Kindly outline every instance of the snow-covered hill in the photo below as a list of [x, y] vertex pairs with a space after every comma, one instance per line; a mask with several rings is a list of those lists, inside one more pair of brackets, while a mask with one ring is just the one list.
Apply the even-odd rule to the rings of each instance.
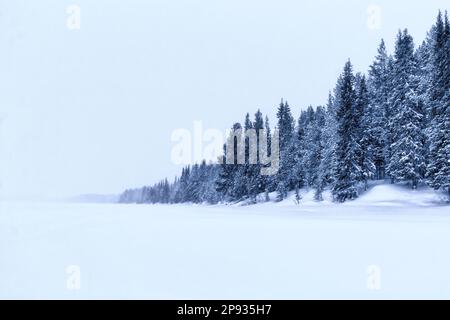
[[[367, 206], [425, 206], [435, 206], [448, 205], [449, 201], [448, 196], [442, 192], [438, 192], [426, 186], [422, 186], [416, 190], [412, 190], [410, 186], [399, 184], [391, 184], [378, 181], [372, 183], [367, 191], [361, 193], [359, 197], [352, 201], [348, 201], [343, 204], [333, 203], [331, 191], [327, 189], [323, 194], [323, 201], [318, 202], [314, 198], [314, 190], [300, 189], [301, 200], [298, 203], [294, 192], [290, 192], [288, 197], [284, 200], [280, 202], [276, 202], [276, 192], [269, 194], [271, 202], [264, 202], [264, 194], [259, 195], [259, 202], [256, 206], [277, 206], [275, 207], [294, 206], [305, 207], [312, 206], [316, 207], [333, 205], [337, 207], [356, 206], [364, 207]], [[245, 205], [249, 203], [243, 201], [236, 205]]]
[[376, 185], [365, 193], [361, 195], [361, 197], [352, 202], [355, 204], [362, 205], [372, 205], [395, 206], [424, 206], [445, 205], [448, 200], [444, 194], [431, 189], [427, 187], [422, 187], [416, 190], [412, 190], [409, 186], [386, 184], [379, 184], [381, 185]]

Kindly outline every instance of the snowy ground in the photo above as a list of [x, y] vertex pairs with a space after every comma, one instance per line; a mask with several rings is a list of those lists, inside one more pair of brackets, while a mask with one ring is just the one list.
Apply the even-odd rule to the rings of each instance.
[[[311, 201], [311, 193], [304, 194], [303, 205], [295, 206], [291, 198], [282, 203], [261, 204], [249, 207], [235, 206], [169, 206], [98, 204], [0, 203], [0, 298], [154, 298], [191, 299], [239, 298], [264, 299], [331, 298], [450, 298], [450, 206], [439, 205], [439, 197], [429, 189], [413, 192], [400, 187], [380, 184], [356, 201], [342, 205], [331, 204], [328, 200], [320, 204]], [[67, 267], [74, 265], [80, 268], [80, 290], [68, 287], [76, 273], [67, 274]]]

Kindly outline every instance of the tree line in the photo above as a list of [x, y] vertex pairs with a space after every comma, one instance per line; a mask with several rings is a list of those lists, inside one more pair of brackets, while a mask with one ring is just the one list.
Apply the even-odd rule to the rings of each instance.
[[[277, 201], [285, 199], [290, 191], [295, 191], [297, 201], [301, 201], [300, 188], [312, 188], [316, 201], [321, 201], [324, 189], [331, 190], [334, 201], [341, 202], [354, 199], [366, 189], [370, 180], [387, 180], [393, 183], [404, 182], [414, 189], [423, 183], [450, 196], [450, 27], [447, 13], [439, 13], [435, 23], [429, 31], [425, 40], [416, 48], [412, 37], [405, 28], [397, 33], [394, 54], [388, 54], [384, 41], [380, 43], [375, 59], [366, 74], [354, 72], [351, 62], [347, 61], [333, 91], [329, 93], [327, 105], [303, 109], [298, 119], [294, 120], [289, 103], [282, 100], [278, 108], [276, 129], [279, 135], [279, 168], [275, 175], [261, 175], [260, 170], [263, 165], [258, 159], [256, 164], [249, 161], [249, 140], [245, 140], [244, 163], [201, 163], [183, 168], [181, 176], [170, 182], [166, 179], [152, 186], [127, 190], [120, 196], [120, 203], [205, 203], [232, 202], [245, 200], [252, 203], [269, 199], [269, 193], [276, 192]], [[243, 123], [234, 123], [231, 131], [264, 130], [268, 155], [271, 151], [272, 134], [269, 119], [258, 110], [252, 118], [247, 114]], [[239, 151], [235, 146], [229, 150], [224, 146], [224, 159], [230, 151], [236, 156]]]

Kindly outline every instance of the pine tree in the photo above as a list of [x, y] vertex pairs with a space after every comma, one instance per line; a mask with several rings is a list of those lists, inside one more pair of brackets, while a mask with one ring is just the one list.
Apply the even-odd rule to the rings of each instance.
[[297, 123], [297, 125], [293, 139], [294, 148], [293, 157], [294, 164], [292, 172], [295, 176], [296, 186], [300, 188], [305, 186], [307, 183], [305, 162], [306, 157], [305, 153], [307, 141], [306, 140], [307, 117], [305, 111], [301, 111], [301, 113]]
[[321, 183], [322, 190], [326, 185], [334, 185], [334, 174], [336, 171], [336, 160], [337, 130], [337, 125], [335, 108], [333, 96], [330, 92], [325, 112], [325, 121], [321, 136], [322, 140], [323, 152], [323, 158], [320, 165], [319, 170], [319, 180]]
[[424, 115], [423, 104], [417, 93], [418, 82], [416, 77], [417, 67], [414, 57], [414, 49], [413, 40], [406, 30], [398, 34], [395, 51], [394, 78], [394, 85], [390, 101], [395, 112], [390, 122], [392, 137], [392, 156], [387, 170], [394, 181], [410, 181], [412, 188], [417, 188], [418, 184], [422, 179], [425, 164], [423, 139], [423, 127]]
[[432, 68], [432, 84], [430, 92], [431, 114], [430, 113], [431, 123], [430, 128], [428, 132], [430, 144], [429, 162], [427, 168], [427, 172], [428, 182], [430, 186], [437, 190], [441, 189], [446, 190], [450, 198], [450, 110], [449, 106], [450, 96], [450, 30], [447, 14], [443, 22], [441, 13], [439, 12], [435, 28], [432, 58], [433, 63]]
[[314, 178], [312, 182], [312, 186], [315, 190], [314, 199], [317, 201], [323, 201], [322, 193], [326, 184], [326, 178], [327, 170], [322, 171], [325, 158], [327, 150], [326, 151], [327, 145], [322, 137], [327, 134], [325, 132], [325, 127], [327, 119], [327, 112], [325, 108], [318, 106], [316, 110], [314, 125], [312, 129], [312, 133], [311, 138], [312, 144], [310, 147], [313, 151], [313, 160], [311, 163], [312, 167], [317, 172], [314, 176]]
[[[228, 201], [234, 201], [240, 198], [241, 194], [239, 194], [240, 190], [237, 189], [235, 182], [241, 177], [238, 177], [239, 163], [238, 165], [239, 153], [240, 153], [238, 139], [240, 138], [238, 133], [242, 129], [240, 123], [235, 123], [232, 128], [228, 140], [232, 140], [229, 146], [227, 143], [224, 147], [224, 153], [222, 161], [221, 168], [218, 179], [216, 183], [216, 189], [222, 196], [222, 197]], [[230, 164], [228, 159], [232, 160]]]
[[203, 197], [206, 202], [210, 204], [215, 204], [222, 200], [221, 194], [217, 192], [215, 187], [219, 174], [220, 170], [220, 166], [216, 164], [209, 164], [207, 167], [207, 175], [206, 173], [207, 179], [204, 188], [204, 193]]
[[317, 129], [315, 121], [316, 116], [313, 107], [309, 106], [306, 111], [300, 116], [301, 126], [303, 127], [304, 135], [304, 143], [302, 146], [302, 150], [300, 150], [302, 157], [300, 161], [300, 164], [303, 169], [304, 173], [304, 185], [309, 188], [313, 187], [314, 181], [317, 177], [317, 146], [315, 145], [317, 138]]
[[[312, 107], [308, 108], [306, 113], [307, 115], [305, 135], [305, 147], [303, 151], [303, 159], [302, 164], [305, 169], [305, 185], [319, 191], [320, 194], [323, 189], [323, 177], [320, 171], [324, 155], [324, 151], [322, 135], [323, 128], [324, 128], [326, 119], [324, 107], [318, 106], [315, 112]], [[317, 193], [317, 199], [321, 198]]]
[[251, 202], [256, 203], [257, 201], [257, 195], [265, 191], [266, 187], [266, 177], [261, 174], [261, 168], [262, 168], [260, 156], [260, 148], [264, 145], [260, 140], [260, 134], [264, 128], [264, 122], [262, 114], [259, 109], [257, 110], [252, 127], [255, 131], [256, 137], [256, 163], [249, 166], [249, 171], [248, 192]]
[[356, 100], [354, 88], [355, 79], [350, 61], [345, 64], [344, 70], [338, 81], [336, 92], [336, 107], [337, 135], [335, 177], [335, 182], [333, 188], [333, 196], [335, 201], [342, 202], [349, 200], [355, 199], [358, 195], [356, 186], [360, 169], [357, 160], [356, 150], [357, 148], [357, 140], [356, 142], [357, 128], [353, 127], [354, 122], [355, 98]]
[[244, 126], [244, 130], [242, 138], [244, 141], [244, 164], [238, 164], [237, 173], [235, 176], [234, 185], [234, 193], [236, 200], [242, 200], [248, 198], [249, 194], [250, 181], [252, 180], [251, 174], [252, 174], [249, 161], [250, 161], [250, 140], [247, 134], [253, 127], [250, 117], [249, 113], [247, 113], [245, 119]]
[[161, 202], [166, 204], [169, 203], [170, 199], [170, 186], [168, 180], [166, 179], [168, 178], [164, 179], [162, 186], [162, 197]]
[[[266, 136], [267, 149], [266, 152], [268, 157], [271, 157], [272, 153], [272, 134], [269, 119], [266, 115], [264, 123], [264, 128]], [[276, 187], [276, 175], [268, 175], [270, 176], [265, 176], [265, 185], [266, 201], [268, 198], [268, 194], [271, 192], [275, 191]], [[264, 166], [268, 166], [265, 163]]]
[[291, 171], [293, 159], [292, 150], [292, 140], [294, 125], [294, 123], [290, 108], [287, 102], [285, 104], [282, 100], [277, 113], [279, 134], [280, 166], [277, 176], [277, 191], [278, 195], [277, 197], [280, 201], [286, 198], [288, 191], [293, 187], [295, 183], [292, 179]]
[[388, 101], [390, 89], [390, 71], [389, 69], [390, 59], [387, 53], [384, 40], [382, 40], [378, 49], [378, 53], [374, 61], [369, 70], [368, 85], [369, 104], [367, 112], [370, 116], [371, 127], [370, 134], [371, 139], [369, 143], [373, 153], [373, 160], [375, 167], [375, 179], [384, 179], [385, 175], [385, 168], [387, 164], [386, 153], [385, 147], [388, 142], [388, 131], [386, 125], [388, 121], [387, 117], [389, 108]]
[[357, 133], [357, 143], [358, 141], [357, 149], [358, 165], [360, 172], [358, 180], [363, 183], [365, 191], [367, 190], [368, 180], [374, 176], [376, 170], [373, 159], [374, 150], [373, 149], [374, 144], [372, 139], [373, 135], [372, 118], [372, 114], [368, 112], [369, 110], [369, 103], [368, 90], [366, 84], [365, 76], [358, 74], [356, 78], [356, 95], [354, 117], [354, 127], [360, 130]]

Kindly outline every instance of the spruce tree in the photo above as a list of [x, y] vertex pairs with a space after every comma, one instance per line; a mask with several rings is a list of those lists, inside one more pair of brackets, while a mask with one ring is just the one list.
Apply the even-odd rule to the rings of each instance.
[[357, 130], [359, 130], [356, 134], [358, 146], [357, 150], [358, 166], [360, 170], [358, 180], [363, 183], [365, 191], [367, 190], [368, 180], [374, 176], [376, 170], [373, 159], [374, 157], [374, 145], [377, 145], [372, 140], [374, 132], [372, 115], [369, 111], [369, 102], [368, 91], [366, 83], [365, 76], [358, 74], [356, 78], [356, 95], [354, 117], [354, 125]]
[[443, 21], [441, 13], [439, 12], [435, 28], [434, 37], [434, 43], [432, 57], [433, 64], [432, 69], [433, 74], [432, 79], [432, 84], [430, 92], [430, 113], [431, 125], [428, 131], [429, 139], [429, 162], [427, 168], [427, 172], [428, 182], [430, 186], [437, 190], [441, 189], [446, 190], [450, 198], [450, 110], [449, 106], [450, 96], [450, 28], [447, 15], [445, 15], [445, 21]]
[[391, 119], [390, 124], [392, 135], [392, 142], [391, 147], [392, 153], [389, 165], [387, 169], [389, 174], [394, 181], [410, 181], [412, 188], [417, 188], [419, 182], [422, 180], [425, 163], [424, 155], [423, 134], [424, 111], [423, 103], [417, 93], [418, 84], [416, 75], [417, 67], [414, 57], [414, 49], [413, 40], [406, 30], [398, 33], [395, 51], [394, 78], [392, 91], [390, 102], [395, 113]]
[[375, 179], [384, 179], [385, 175], [385, 170], [387, 163], [385, 146], [388, 142], [388, 132], [386, 124], [388, 123], [388, 102], [390, 87], [389, 57], [387, 53], [384, 40], [382, 40], [379, 46], [377, 55], [369, 70], [368, 83], [369, 105], [366, 113], [370, 114], [371, 127], [370, 134], [371, 138], [370, 143], [373, 154], [373, 160], [375, 167]]
[[286, 198], [288, 192], [293, 186], [291, 171], [292, 167], [292, 139], [294, 127], [294, 123], [290, 108], [287, 102], [281, 101], [277, 114], [279, 135], [280, 167], [277, 176], [277, 199], [280, 201]]
[[349, 200], [355, 199], [358, 195], [356, 186], [360, 170], [357, 160], [357, 143], [356, 138], [357, 132], [355, 127], [354, 129], [355, 92], [354, 90], [355, 78], [353, 74], [353, 68], [349, 60], [345, 65], [344, 70], [338, 81], [336, 92], [336, 104], [337, 138], [336, 153], [335, 180], [333, 188], [333, 196], [335, 201], [342, 202]]
[[[248, 192], [251, 202], [256, 203], [257, 199], [257, 195], [265, 191], [266, 187], [266, 176], [261, 175], [261, 171], [262, 165], [261, 166], [260, 148], [265, 145], [260, 140], [260, 134], [264, 128], [264, 122], [262, 114], [259, 109], [255, 114], [254, 121], [252, 126], [255, 131], [256, 137], [256, 163], [249, 165], [249, 179]], [[266, 139], [263, 136], [262, 139]]]
[[[267, 157], [271, 157], [272, 153], [272, 134], [270, 126], [270, 124], [268, 116], [266, 116], [265, 119], [264, 124], [264, 128], [266, 137], [267, 149], [266, 151]], [[271, 192], [275, 191], [276, 187], [276, 175], [268, 175], [270, 176], [265, 176], [264, 181], [265, 179], [265, 183], [266, 201], [268, 198], [268, 194]], [[263, 164], [264, 166], [268, 166], [267, 164]]]
[[337, 134], [336, 136], [337, 129], [337, 125], [335, 108], [333, 96], [330, 91], [325, 112], [325, 117], [324, 126], [321, 137], [322, 141], [321, 143], [323, 147], [323, 158], [320, 165], [319, 172], [319, 178], [323, 189], [327, 185], [334, 185], [334, 174], [336, 171], [336, 156]]

